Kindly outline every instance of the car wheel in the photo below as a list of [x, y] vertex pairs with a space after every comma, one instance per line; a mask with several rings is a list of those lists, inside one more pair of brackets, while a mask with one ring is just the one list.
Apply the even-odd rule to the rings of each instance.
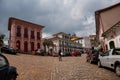
[[11, 75], [11, 76], [10, 80], [16, 80], [17, 76], [18, 75], [15, 74]]
[[117, 65], [115, 69], [116, 75], [120, 77], [120, 65]]
[[99, 68], [102, 67], [101, 62], [99, 60], [98, 63], [97, 63]]

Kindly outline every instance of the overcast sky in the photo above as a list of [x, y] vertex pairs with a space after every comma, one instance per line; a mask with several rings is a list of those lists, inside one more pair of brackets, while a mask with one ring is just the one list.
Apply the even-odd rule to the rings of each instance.
[[43, 30], [43, 37], [50, 37], [51, 35], [56, 33], [59, 32], [71, 33], [72, 34], [76, 33], [77, 36], [87, 36], [91, 34], [95, 34], [95, 17], [94, 15], [95, 11], [101, 9], [115, 4], [119, 2], [120, 2], [120, 0], [0, 0], [0, 33], [2, 33], [6, 35], [5, 40], [7, 40], [9, 39], [8, 22], [9, 17], [13, 17], [34, 23], [45, 26], [45, 27]]

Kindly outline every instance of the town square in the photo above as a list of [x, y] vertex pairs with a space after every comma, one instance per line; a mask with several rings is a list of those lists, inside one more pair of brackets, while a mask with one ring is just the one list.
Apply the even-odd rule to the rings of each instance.
[[13, 66], [13, 65], [17, 67], [17, 70], [19, 74], [17, 78], [17, 80], [119, 80], [120, 78], [116, 76], [113, 70], [111, 70], [104, 68], [98, 68], [98, 66], [94, 64], [87, 63], [86, 60], [85, 54], [84, 54], [80, 57], [65, 57], [61, 58], [63, 59], [61, 63], [58, 58], [58, 57], [43, 56], [27, 55], [25, 54], [11, 55], [6, 54], [9, 60], [11, 65]]
[[89, 1], [89, 0], [49, 0], [30, 0], [32, 1], [24, 0], [13, 0], [9, 1], [1, 0], [0, 3], [0, 61], [0, 80], [120, 80], [120, 0], [99, 0], [101, 1], [93, 0]]

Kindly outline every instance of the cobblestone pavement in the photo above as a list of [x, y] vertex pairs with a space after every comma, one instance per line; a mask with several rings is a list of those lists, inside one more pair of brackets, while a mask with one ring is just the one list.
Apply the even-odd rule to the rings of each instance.
[[113, 71], [103, 68], [98, 68], [97, 65], [93, 64], [87, 63], [85, 59], [85, 55], [83, 55], [80, 57], [62, 57], [63, 60], [61, 61], [58, 60], [58, 57], [39, 56], [29, 55], [21, 54], [15, 55], [11, 55], [5, 54], [9, 60], [10, 64], [17, 67], [17, 72], [18, 70], [19, 75], [17, 79], [18, 80], [120, 80], [120, 77], [117, 77]]
[[93, 64], [87, 63], [85, 57], [86, 59], [86, 55], [82, 55], [81, 57], [69, 57], [63, 58], [63, 61], [61, 62], [57, 62], [56, 60], [55, 65], [55, 69], [53, 73], [53, 76], [52, 80], [120, 80], [120, 77], [117, 77], [113, 71], [105, 69], [106, 68], [98, 68], [97, 65]]
[[17, 67], [17, 71], [19, 75], [17, 79], [18, 80], [51, 80], [51, 73], [53, 69], [54, 57], [50, 57], [46, 56], [46, 57], [41, 56], [29, 55], [24, 54], [12, 55], [5, 54], [5, 57], [6, 55], [8, 59], [11, 66], [13, 66]]

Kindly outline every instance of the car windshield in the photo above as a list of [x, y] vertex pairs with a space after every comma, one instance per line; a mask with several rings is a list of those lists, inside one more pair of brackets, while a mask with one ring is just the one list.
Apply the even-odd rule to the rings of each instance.
[[115, 49], [113, 54], [116, 55], [120, 55], [120, 49]]

